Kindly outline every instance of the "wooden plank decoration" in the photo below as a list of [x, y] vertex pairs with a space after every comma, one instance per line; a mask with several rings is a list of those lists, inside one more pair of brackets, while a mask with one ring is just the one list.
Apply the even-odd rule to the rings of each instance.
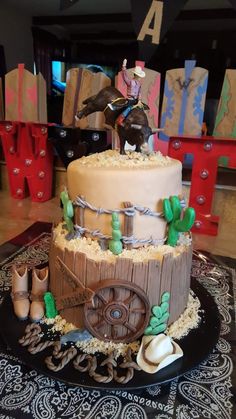
[[[91, 96], [96, 94], [102, 89], [111, 85], [111, 80], [106, 74], [102, 72], [97, 72], [99, 73], [93, 73], [92, 81], [91, 86]], [[103, 129], [104, 129], [105, 119], [103, 112], [95, 112], [95, 113], [88, 115], [88, 125], [90, 128]]]
[[[85, 208], [81, 207], [77, 208], [76, 209], [76, 222], [80, 227], [84, 227], [84, 216]], [[81, 199], [84, 199], [84, 196], [80, 196]]]
[[71, 308], [76, 307], [85, 303], [86, 302], [91, 302], [94, 295], [94, 292], [88, 288], [80, 288], [82, 289], [77, 288], [73, 293], [66, 294], [60, 297], [56, 298], [56, 305], [58, 310], [71, 309]]
[[75, 252], [75, 259], [74, 268], [74, 272], [77, 277], [78, 280], [84, 287], [86, 283], [86, 259], [87, 259], [85, 254], [81, 252]]
[[37, 103], [38, 117], [38, 121], [41, 122], [46, 123], [47, 121], [47, 95], [46, 82], [42, 74], [40, 73], [36, 76], [37, 78]]
[[[92, 287], [94, 290], [98, 286], [101, 279], [100, 275], [101, 267], [101, 262], [100, 262], [87, 258], [86, 261], [86, 286], [88, 287]], [[100, 310], [103, 306], [103, 302], [99, 299], [97, 299], [97, 307], [98, 309], [93, 311], [90, 315], [90, 319], [89, 317], [90, 322], [98, 323], [99, 322], [101, 318], [99, 314], [99, 308]], [[105, 327], [104, 330], [105, 334], [109, 333], [109, 329]], [[106, 298], [106, 294], [104, 297]]]
[[100, 274], [101, 266], [101, 262], [99, 261], [97, 261], [87, 258], [86, 265], [86, 287], [92, 288], [94, 289], [101, 279]]
[[[143, 300], [139, 298], [138, 289], [143, 291], [147, 297], [151, 306], [160, 304], [161, 295], [166, 291], [170, 292], [170, 315], [169, 324], [175, 321], [185, 309], [188, 299], [190, 280], [190, 273], [192, 253], [191, 245], [182, 253], [175, 257], [171, 253], [163, 255], [162, 260], [151, 260], [147, 262], [135, 262], [131, 259], [117, 257], [115, 264], [104, 260], [98, 261], [88, 259], [84, 253], [70, 251], [64, 252], [53, 241], [50, 252], [50, 266], [54, 266], [50, 273], [50, 288], [56, 299], [58, 307], [62, 308], [62, 316], [77, 327], [84, 328], [83, 311], [83, 303], [88, 298], [92, 298], [91, 289], [96, 293], [96, 289], [100, 286], [101, 281], [108, 280], [112, 283], [126, 281], [138, 286], [137, 291], [124, 287], [102, 287], [100, 291], [101, 297], [95, 296], [96, 309], [90, 311], [89, 318], [92, 324], [101, 324], [102, 336], [125, 337], [129, 332], [133, 333], [132, 325], [136, 331], [139, 326], [136, 322], [142, 322]], [[102, 317], [104, 308], [109, 311], [109, 306], [113, 301], [126, 306], [128, 311], [128, 326], [130, 331], [124, 326], [119, 324], [112, 326]], [[65, 293], [65, 281], [69, 291]]]
[[[133, 236], [133, 231], [134, 217], [132, 216], [124, 215], [124, 236], [130, 237]], [[133, 206], [131, 202], [124, 202], [124, 208], [129, 208]], [[127, 249], [132, 249], [133, 247], [133, 245], [132, 244], [128, 244], [123, 246]]]
[[[55, 239], [55, 232], [54, 230], [56, 226], [56, 224], [57, 223], [53, 222], [51, 230], [51, 238], [49, 252], [49, 267], [50, 277], [52, 277], [54, 278], [56, 274], [55, 275], [56, 262], [55, 262], [57, 258], [56, 252], [56, 248], [53, 243], [54, 243]], [[50, 259], [51, 257], [54, 262], [54, 264], [50, 263]], [[51, 281], [49, 281], [49, 291], [51, 286]]]
[[83, 285], [73, 273], [59, 257], [57, 255], [56, 263], [63, 276], [65, 280], [65, 282], [67, 282], [70, 288], [75, 289], [82, 285], [83, 288]]
[[182, 263], [183, 265], [185, 261], [182, 256], [181, 254], [178, 258], [174, 258], [173, 261], [171, 277], [171, 291], [169, 305], [170, 303], [170, 315], [168, 323], [171, 324], [181, 311], [180, 311], [182, 307], [183, 301], [182, 295], [183, 288], [182, 284], [184, 283], [185, 286], [185, 279], [182, 274]]
[[163, 255], [161, 273], [161, 282], [160, 291], [160, 295], [161, 297], [163, 293], [167, 291], [169, 292], [171, 291], [172, 275], [173, 266], [174, 258], [172, 253], [168, 253]]
[[19, 64], [17, 69], [15, 69], [6, 74], [5, 79], [5, 119], [12, 121], [43, 123], [47, 123], [46, 89], [46, 83], [41, 73], [34, 75], [24, 68], [24, 64]]
[[102, 129], [105, 121], [103, 113], [97, 113], [81, 119], [79, 120], [75, 120], [75, 113], [84, 106], [83, 101], [99, 92], [102, 88], [111, 85], [111, 79], [101, 72], [95, 73], [83, 68], [73, 68], [68, 71], [66, 77], [66, 86], [64, 98], [63, 109], [62, 123], [66, 126], [78, 127], [82, 129], [89, 128]]
[[150, 304], [151, 308], [154, 305], [159, 305], [160, 301], [160, 297], [161, 277], [161, 261], [155, 260], [149, 260], [148, 263], [147, 285], [147, 294], [149, 297]]
[[[130, 282], [132, 281], [133, 265], [132, 260], [127, 258], [117, 258], [115, 268], [115, 273], [114, 277], [117, 281], [122, 280], [124, 280]], [[119, 289], [119, 293], [115, 297], [124, 302], [124, 301], [130, 297], [131, 292], [128, 290], [123, 289]], [[119, 329], [119, 335], [125, 336], [127, 333], [127, 328], [121, 326]], [[129, 320], [130, 322], [130, 318], [129, 316]], [[128, 306], [129, 308], [129, 303]]]
[[[63, 283], [63, 276], [60, 267], [56, 262], [58, 258], [62, 260], [63, 262], [64, 258], [64, 251], [60, 248], [57, 245], [56, 247], [52, 241], [52, 244], [50, 250], [49, 258], [50, 276], [50, 289], [56, 299], [58, 295], [59, 296], [63, 295], [62, 289]], [[52, 265], [54, 267], [51, 269]]]
[[[135, 285], [139, 286], [142, 289], [147, 293], [148, 283], [147, 285], [148, 275], [148, 264], [144, 262], [133, 262], [133, 266], [132, 281]], [[143, 307], [142, 303], [136, 297], [130, 304], [130, 308], [134, 311], [138, 309], [142, 309]], [[132, 323], [136, 324], [136, 319], [140, 316], [134, 312], [133, 312], [130, 317], [130, 323]]]
[[184, 305], [187, 305], [189, 296], [190, 285], [191, 281], [191, 275], [192, 259], [192, 255], [193, 247], [191, 244], [191, 248], [190, 250], [185, 252], [186, 262], [186, 269], [185, 286], [185, 296]]
[[131, 281], [132, 281], [133, 269], [133, 264], [132, 259], [126, 258], [117, 258], [115, 266], [115, 272], [114, 279], [120, 280]]
[[[225, 75], [223, 84], [219, 103], [213, 132], [213, 136], [216, 136], [230, 138], [236, 138], [236, 101], [235, 97], [236, 85], [236, 70], [230, 69], [226, 69]], [[219, 160], [219, 164], [224, 166], [228, 166], [228, 157], [221, 157]]]
[[[100, 276], [101, 280], [111, 280], [115, 278], [115, 275], [116, 263], [108, 263], [107, 261], [103, 260], [100, 263]], [[112, 296], [112, 295], [111, 291], [107, 290], [104, 294], [105, 297], [109, 300]], [[104, 326], [104, 333], [108, 335], [109, 335], [110, 331], [110, 327], [107, 325], [108, 326]]]
[[215, 136], [225, 137], [230, 138], [236, 138], [236, 100], [235, 96], [236, 86], [236, 70], [230, 69], [226, 69], [225, 75], [221, 93], [219, 104], [217, 112], [213, 134]]
[[[63, 286], [62, 295], [56, 298], [56, 304], [58, 310], [63, 310], [67, 309], [67, 315], [73, 322], [74, 316], [74, 312], [73, 307], [83, 304], [92, 300], [94, 293], [91, 289], [83, 287], [83, 285], [75, 275], [58, 256], [57, 258], [57, 263], [62, 275], [64, 281], [63, 282], [64, 288]], [[68, 252], [65, 258], [65, 262], [73, 264], [74, 260], [74, 252]], [[73, 292], [68, 293], [64, 290], [68, 288], [68, 287], [73, 289]]]
[[114, 263], [108, 263], [104, 260], [102, 260], [100, 264], [101, 280], [112, 279], [114, 279], [115, 273], [116, 264]]
[[[64, 256], [64, 260], [63, 279], [64, 279], [63, 284], [63, 288], [62, 290], [63, 294], [66, 294], [72, 291], [73, 288], [72, 288], [70, 283], [68, 282], [73, 278], [74, 280], [76, 279], [74, 275], [73, 277], [73, 274], [70, 277], [69, 272], [73, 273], [74, 270], [74, 251], [69, 251], [66, 247], [64, 251], [65, 252]], [[67, 268], [67, 271], [66, 268], [67, 266], [71, 268]], [[67, 279], [70, 278], [69, 280]]]
[[161, 114], [161, 126], [164, 130], [164, 132], [160, 132], [159, 137], [158, 145], [161, 152], [166, 155], [168, 151], [168, 142], [170, 136], [185, 135], [201, 135], [204, 111], [207, 85], [208, 81], [208, 72], [205, 68], [195, 67], [196, 61], [192, 60], [186, 60], [184, 68], [168, 70], [166, 74], [162, 107]]
[[64, 97], [63, 108], [62, 123], [66, 126], [79, 127], [83, 129], [88, 127], [88, 123], [87, 118], [83, 118], [82, 120], [78, 121], [75, 120], [75, 114], [78, 109], [82, 108], [82, 102], [90, 96], [90, 87], [92, 79], [92, 74], [90, 71], [80, 68], [73, 68], [68, 71], [66, 75], [66, 87]]
[[[74, 272], [78, 279], [83, 285], [85, 288], [86, 280], [86, 256], [84, 253], [80, 252], [75, 252], [74, 271]], [[73, 323], [82, 328], [84, 324], [83, 321], [83, 306], [80, 305], [74, 310]]]

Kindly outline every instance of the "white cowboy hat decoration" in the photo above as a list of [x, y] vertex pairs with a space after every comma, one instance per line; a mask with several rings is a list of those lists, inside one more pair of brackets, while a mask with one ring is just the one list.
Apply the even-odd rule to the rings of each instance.
[[183, 352], [179, 345], [174, 342], [170, 337], [164, 334], [160, 334], [156, 336], [143, 336], [141, 345], [139, 351], [137, 355], [137, 362], [140, 368], [144, 371], [148, 373], [155, 373], [161, 369], [167, 366], [179, 358], [183, 356]]
[[136, 66], [132, 71], [134, 74], [141, 78], [144, 78], [146, 74], [145, 73], [142, 69], [141, 66]]

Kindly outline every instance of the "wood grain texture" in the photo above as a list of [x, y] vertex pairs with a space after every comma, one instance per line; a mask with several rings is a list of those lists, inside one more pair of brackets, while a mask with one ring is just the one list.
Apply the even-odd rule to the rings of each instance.
[[[148, 265], [147, 263], [139, 262], [134, 262], [133, 265], [132, 282], [139, 287], [144, 290], [147, 295], [147, 291], [148, 269]], [[130, 306], [131, 310], [140, 309], [143, 307], [143, 303], [136, 298], [131, 302]], [[136, 314], [134, 313], [130, 315], [130, 323], [132, 323], [137, 324], [137, 320], [140, 314]]]
[[[160, 133], [159, 138], [166, 140], [171, 136], [180, 134], [187, 135], [200, 135], [201, 133], [203, 118], [203, 114], [205, 103], [206, 91], [208, 75], [208, 70], [195, 66], [189, 75], [187, 67], [169, 70], [166, 73], [164, 92], [162, 107], [161, 128], [164, 128], [164, 134]], [[186, 103], [183, 110], [183, 105], [184, 99]], [[187, 64], [190, 61], [186, 61]]]
[[5, 75], [5, 119], [12, 121], [32, 122], [39, 123], [37, 122], [45, 123], [47, 122], [46, 103], [46, 83], [41, 73], [34, 75], [30, 72], [22, 67], [20, 71], [18, 67]]
[[[72, 251], [67, 250], [69, 249], [65, 249], [64, 254], [64, 259], [63, 261], [68, 268], [73, 272], [74, 272], [74, 265], [75, 253]], [[63, 310], [65, 317], [69, 323], [70, 322], [73, 323], [76, 317], [74, 308], [65, 308], [67, 309]], [[71, 293], [73, 290], [73, 289], [65, 279], [63, 277], [62, 290], [62, 295], [66, 295]]]
[[[124, 215], [124, 236], [130, 237], [133, 235], [133, 231], [134, 217], [132, 216]], [[131, 202], [124, 202], [124, 208], [129, 208], [133, 206]], [[129, 244], [124, 246], [126, 247], [124, 248], [128, 249], [132, 249], [133, 245], [131, 244]]]
[[161, 279], [161, 262], [157, 260], [150, 260], [148, 263], [147, 284], [147, 294], [149, 297], [150, 304], [151, 308], [154, 305], [158, 305], [160, 300]]
[[171, 252], [163, 255], [161, 271], [161, 280], [160, 295], [161, 297], [163, 293], [167, 291], [169, 292], [171, 291], [172, 273], [174, 258]]
[[89, 128], [102, 129], [105, 121], [102, 113], [98, 112], [83, 118], [79, 120], [75, 120], [76, 111], [81, 110], [84, 106], [83, 101], [92, 96], [97, 94], [101, 89], [111, 84], [111, 79], [101, 72], [97, 73], [93, 73], [87, 69], [77, 68], [72, 68], [67, 73], [67, 81], [64, 98], [62, 122], [65, 126], [74, 126], [79, 127], [82, 129]]
[[236, 86], [236, 70], [230, 69], [226, 69], [225, 75], [218, 107], [217, 112], [213, 134], [215, 136], [219, 136], [231, 138], [236, 138], [236, 100], [235, 96]]
[[[76, 225], [77, 223], [80, 227], [84, 227], [84, 216], [85, 208], [81, 207], [76, 207]], [[81, 196], [82, 199], [85, 199], [83, 198], [85, 197]]]
[[[190, 284], [190, 273], [192, 257], [192, 248], [191, 246], [174, 258], [172, 254], [164, 254], [162, 261], [155, 260], [151, 260], [147, 262], [134, 262], [130, 259], [120, 258], [116, 258], [116, 263], [112, 263], [105, 261], [96, 261], [87, 258], [85, 254], [78, 252], [62, 251], [52, 242], [50, 253], [50, 261], [51, 273], [50, 287], [55, 297], [59, 297], [73, 291], [68, 289], [68, 285], [65, 282], [60, 271], [58, 271], [58, 266], [55, 262], [55, 258], [60, 257], [74, 273], [84, 285], [95, 290], [100, 286], [101, 281], [105, 280], [126, 281], [134, 284], [144, 291], [148, 298], [151, 306], [160, 304], [162, 294], [167, 291], [170, 292], [170, 315], [169, 324], [176, 320], [185, 309], [188, 299]], [[107, 303], [114, 301], [126, 302], [128, 309], [131, 310], [128, 321], [130, 325], [136, 325], [139, 314], [136, 312], [143, 307], [141, 300], [135, 296], [135, 292], [124, 288], [120, 289], [106, 289], [101, 292]], [[68, 321], [72, 322], [78, 327], [84, 327], [83, 316], [83, 307], [80, 306], [68, 309], [62, 311], [62, 316]], [[124, 326], [115, 326], [112, 331], [113, 337], [120, 336], [126, 336], [128, 329]], [[108, 324], [102, 326], [103, 333], [110, 336], [111, 332], [111, 328]], [[101, 318], [97, 311], [92, 314], [94, 322], [99, 322]], [[104, 307], [104, 301], [96, 300], [98, 310]]]

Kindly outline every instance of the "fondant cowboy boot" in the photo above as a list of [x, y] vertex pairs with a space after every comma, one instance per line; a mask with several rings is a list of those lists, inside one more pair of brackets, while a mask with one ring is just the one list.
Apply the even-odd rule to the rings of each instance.
[[27, 267], [23, 266], [13, 266], [12, 271], [12, 289], [11, 296], [13, 303], [14, 311], [17, 317], [21, 320], [27, 319], [30, 307], [28, 288], [28, 272]]
[[41, 320], [44, 315], [45, 310], [43, 297], [45, 292], [48, 290], [48, 267], [41, 269], [33, 269], [32, 274], [32, 288], [30, 297], [31, 301], [30, 312], [30, 317], [32, 321], [36, 322]]

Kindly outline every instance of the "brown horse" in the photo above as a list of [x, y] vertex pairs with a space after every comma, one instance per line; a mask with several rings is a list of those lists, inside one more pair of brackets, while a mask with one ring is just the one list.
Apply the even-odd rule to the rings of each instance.
[[99, 111], [104, 113], [106, 123], [117, 130], [120, 140], [120, 153], [124, 155], [124, 146], [126, 141], [131, 145], [136, 145], [136, 151], [141, 151], [141, 148], [144, 143], [148, 143], [149, 136], [153, 134], [157, 130], [152, 130], [149, 126], [147, 117], [143, 109], [137, 107], [132, 109], [124, 121], [123, 125], [116, 124], [117, 118], [127, 105], [127, 99], [114, 87], [110, 86], [103, 89], [96, 95], [88, 98], [82, 103], [86, 106], [75, 115], [80, 119], [92, 113]]

